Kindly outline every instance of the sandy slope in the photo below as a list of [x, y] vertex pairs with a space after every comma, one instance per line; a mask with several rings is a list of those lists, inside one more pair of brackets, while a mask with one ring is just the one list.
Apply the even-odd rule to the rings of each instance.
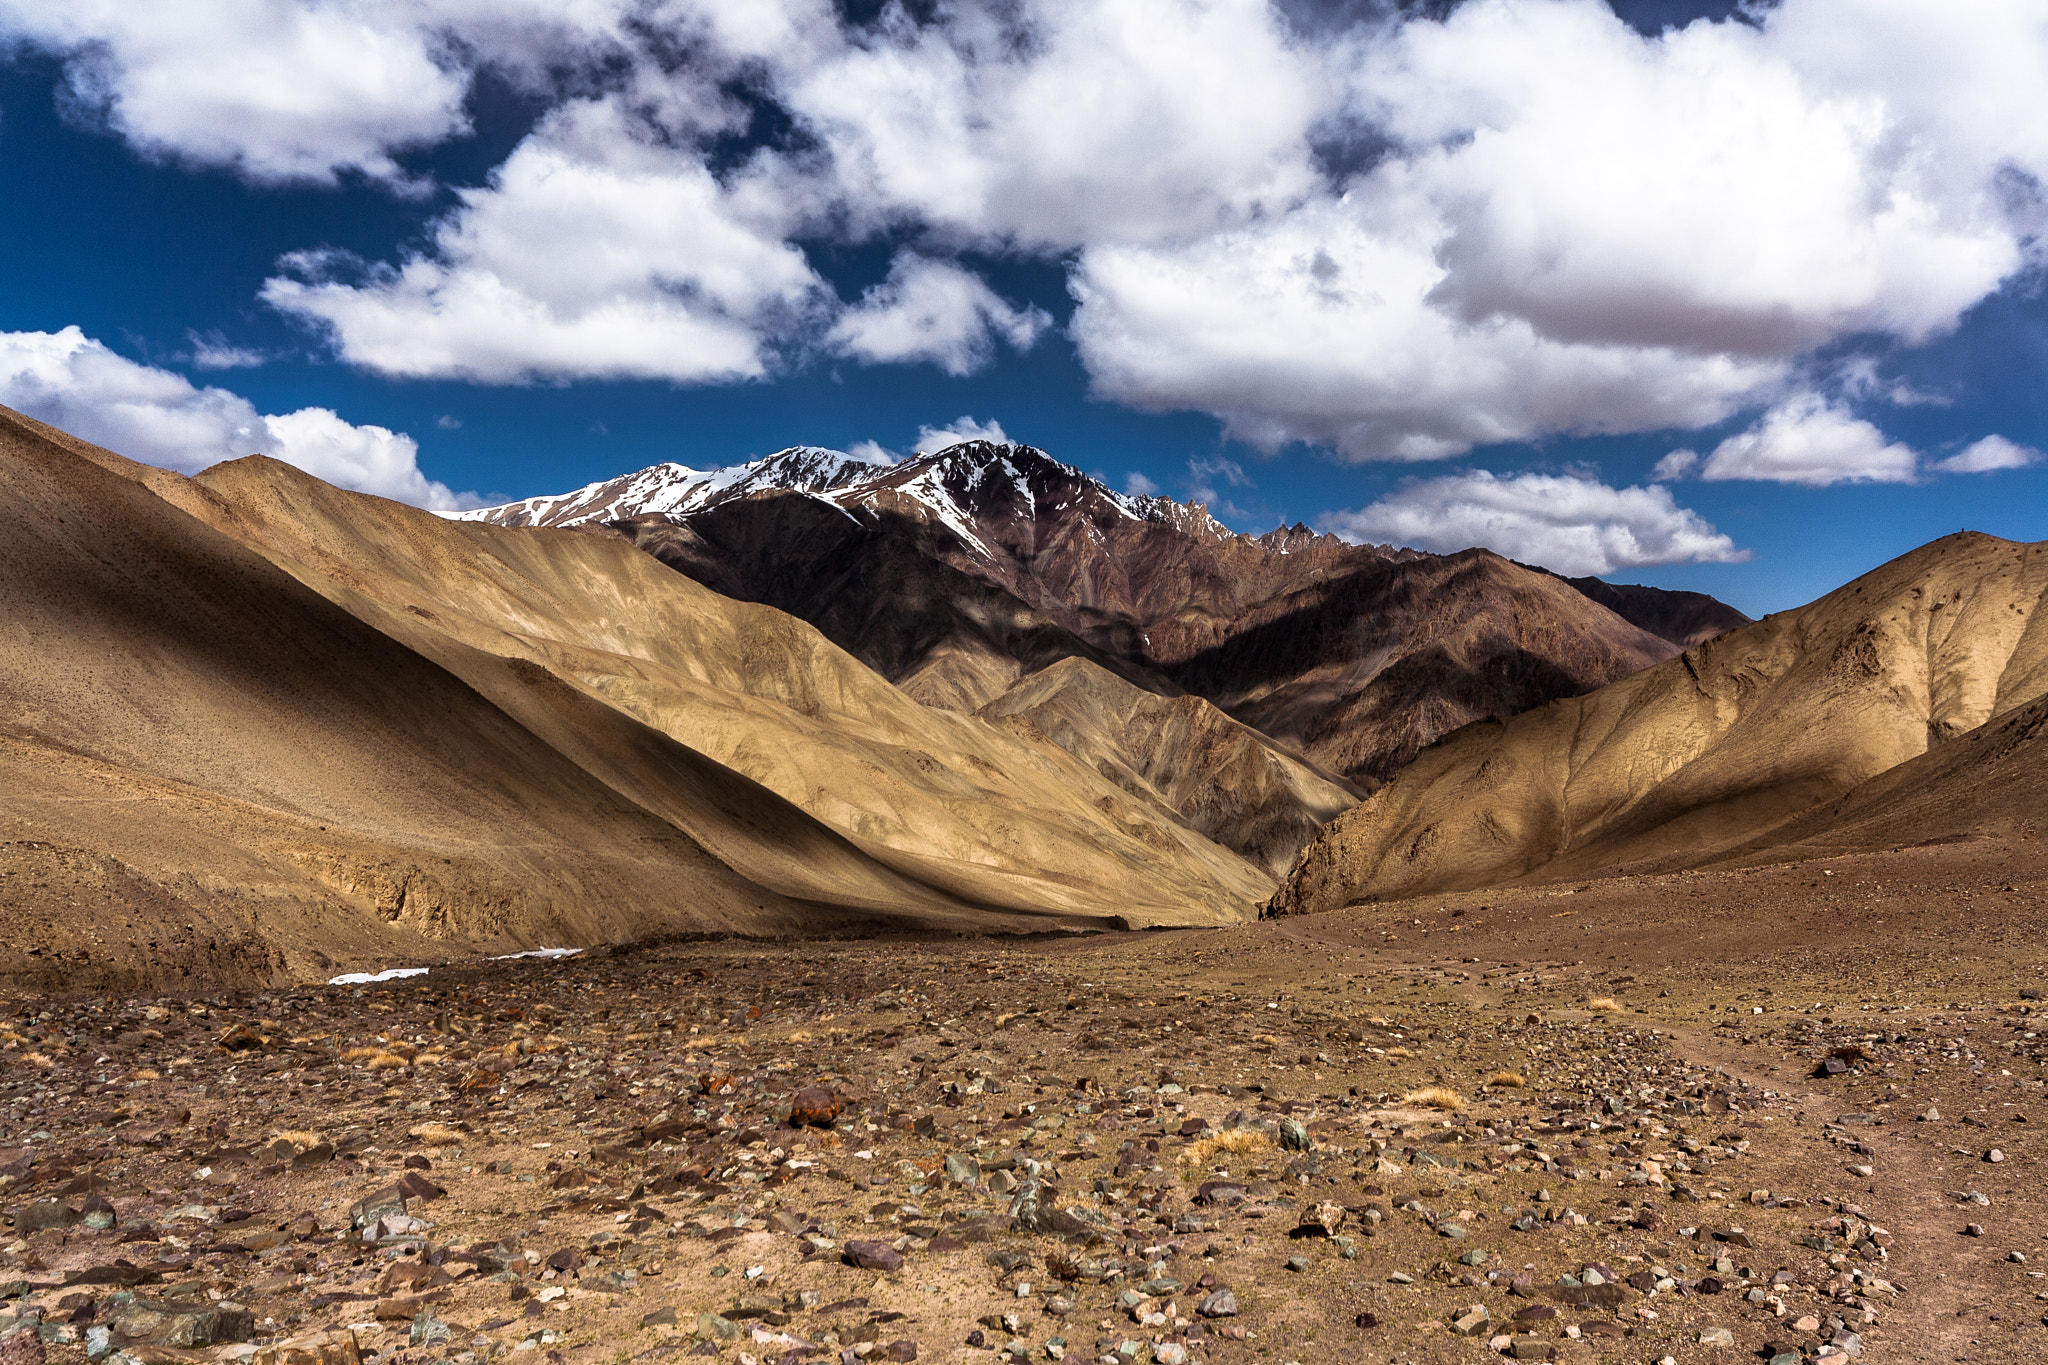
[[1159, 800], [1122, 791], [1049, 741], [917, 706], [791, 617], [718, 598], [615, 540], [450, 524], [409, 508], [339, 492], [268, 460], [243, 461], [200, 482], [135, 464], [3, 411], [0, 418], [0, 976], [43, 987], [271, 979], [474, 952], [700, 931], [813, 932], [901, 925], [991, 929], [1127, 920], [1241, 920], [1272, 885], [1271, 875], [1208, 840]]
[[[1959, 736], [2048, 691], [2048, 543], [2025, 545], [1965, 532], [1902, 556], [1808, 606], [1719, 637], [1667, 663], [1580, 698], [1557, 702], [1507, 722], [1469, 726], [1423, 754], [1389, 786], [1323, 831], [1273, 905], [1277, 912], [1324, 909], [1351, 901], [1492, 884], [1536, 873], [1544, 877], [1582, 875], [1627, 864], [1680, 865], [1757, 842], [1766, 832], [1929, 750], [1943, 754]], [[1929, 798], [1902, 791], [1837, 816], [1840, 828], [1861, 819], [1889, 829], [1878, 807]], [[1960, 749], [1946, 780], [1959, 794], [1975, 781]]]
[[1283, 877], [1298, 851], [1329, 820], [1356, 803], [1357, 790], [1289, 754], [1265, 736], [1229, 718], [1208, 701], [1192, 696], [1169, 698], [1141, 689], [1083, 659], [1069, 658], [1037, 672], [979, 711], [986, 718], [1008, 717], [1063, 746], [1122, 789], [1169, 805], [1208, 837]]
[[1021, 910], [1197, 923], [1241, 919], [1271, 891], [1272, 876], [1205, 838], [1159, 801], [1124, 792], [1049, 741], [1033, 742], [980, 720], [918, 705], [800, 621], [770, 608], [722, 598], [618, 540], [566, 531], [514, 529], [448, 521], [402, 505], [342, 492], [274, 461], [254, 458], [216, 467], [190, 482], [184, 494], [193, 509], [364, 619], [471, 678], [467, 656], [520, 658], [777, 791], [904, 874], [973, 902]]
[[473, 655], [468, 680], [375, 630], [131, 480], [73, 454], [27, 423], [0, 416], [0, 771], [0, 859], [9, 871], [1, 970], [41, 979], [53, 959], [26, 960], [30, 947], [68, 952], [68, 979], [109, 981], [308, 972], [328, 962], [458, 947], [585, 941], [684, 930], [795, 928], [974, 917], [976, 907], [886, 867], [764, 787], [518, 661]]

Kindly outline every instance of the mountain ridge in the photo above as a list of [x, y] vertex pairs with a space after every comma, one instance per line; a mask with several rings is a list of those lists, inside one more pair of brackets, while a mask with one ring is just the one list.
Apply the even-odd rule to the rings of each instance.
[[[537, 520], [625, 536], [674, 568], [730, 596], [772, 604], [802, 617], [926, 704], [972, 712], [1059, 658], [1080, 657], [1162, 697], [1194, 692], [1332, 774], [1369, 789], [1449, 728], [1595, 687], [1669, 657], [1681, 646], [1629, 618], [1669, 615], [1661, 589], [1603, 590], [1612, 607], [1573, 582], [1477, 551], [1446, 557], [1387, 546], [1357, 546], [1295, 523], [1255, 536], [1229, 531], [1200, 505], [1122, 494], [1030, 446], [970, 440], [888, 466], [803, 446], [716, 475], [665, 465], [561, 495], [462, 514], [468, 519], [515, 525]], [[1716, 603], [1728, 622], [1748, 619]]]

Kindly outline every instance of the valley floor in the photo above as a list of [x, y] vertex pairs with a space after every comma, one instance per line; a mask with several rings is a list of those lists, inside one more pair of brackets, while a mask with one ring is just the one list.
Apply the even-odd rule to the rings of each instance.
[[1212, 930], [1057, 938], [680, 943], [448, 969], [385, 984], [226, 996], [15, 1000], [0, 1046], [0, 1200], [15, 1224], [0, 1273], [15, 1321], [37, 1324], [50, 1360], [121, 1348], [141, 1361], [233, 1358], [291, 1342], [391, 1361], [896, 1360], [1414, 1361], [2032, 1361], [2048, 1350], [2044, 1200], [2048, 849], [1982, 840], [1764, 868], [1465, 894]]

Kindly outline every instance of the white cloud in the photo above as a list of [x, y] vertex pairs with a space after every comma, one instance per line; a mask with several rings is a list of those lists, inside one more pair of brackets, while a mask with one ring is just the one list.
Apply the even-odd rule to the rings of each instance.
[[897, 463], [901, 457], [873, 440], [862, 440], [850, 446], [847, 453], [855, 458], [872, 463], [887, 465]]
[[391, 153], [466, 131], [462, 102], [468, 82], [437, 53], [417, 27], [398, 21], [397, 6], [303, 4], [240, 0], [174, 5], [136, 4], [121, 0], [0, 0], [0, 30], [66, 56], [69, 82], [77, 98], [147, 155], [237, 169], [252, 180], [332, 183], [342, 169], [398, 184], [406, 178]]
[[980, 277], [955, 265], [905, 251], [894, 258], [887, 281], [868, 290], [857, 306], [844, 313], [827, 336], [828, 347], [870, 363], [930, 361], [950, 376], [965, 376], [990, 364], [997, 335], [1018, 351], [1029, 350], [1052, 319], [1036, 305], [1019, 309], [997, 296]]
[[861, 39], [778, 65], [780, 96], [830, 156], [836, 190], [864, 222], [918, 221], [975, 240], [1061, 250], [1094, 241], [1167, 239], [1286, 202], [1313, 189], [1316, 179], [1306, 137], [1330, 108], [1327, 75], [1312, 49], [1294, 40], [1267, 0], [1035, 0], [1009, 5], [971, 2], [945, 8], [948, 22], [919, 26], [894, 11]]
[[1608, 573], [1616, 569], [1677, 562], [1739, 562], [1749, 555], [1693, 511], [1676, 506], [1669, 490], [1661, 486], [1614, 488], [1587, 476], [1526, 473], [1504, 477], [1479, 469], [1468, 473], [1408, 481], [1387, 497], [1363, 509], [1326, 515], [1321, 528], [1353, 541], [1387, 542], [1445, 553], [1477, 546], [1570, 576]]
[[2040, 449], [2019, 445], [1996, 434], [1982, 438], [1955, 454], [1932, 465], [1935, 470], [1952, 473], [1982, 473], [2030, 467], [2044, 459]]
[[478, 505], [474, 495], [456, 493], [420, 472], [414, 439], [378, 426], [349, 424], [329, 409], [310, 407], [279, 415], [261, 416], [245, 398], [218, 387], [197, 388], [180, 375], [123, 358], [73, 325], [56, 332], [0, 332], [0, 403], [136, 460], [188, 473], [253, 453], [270, 455], [336, 485], [439, 510]]
[[292, 273], [266, 281], [262, 295], [270, 304], [327, 328], [344, 360], [387, 375], [515, 382], [551, 376], [723, 381], [759, 377], [769, 368], [768, 340], [819, 307], [826, 288], [784, 234], [789, 225], [753, 182], [720, 183], [697, 154], [672, 148], [617, 97], [579, 102], [556, 110], [494, 174], [490, 188], [464, 192], [463, 206], [439, 225], [434, 251], [352, 282], [339, 276], [349, 262], [307, 253], [288, 262]]
[[1132, 471], [1127, 474], [1122, 490], [1128, 495], [1135, 497], [1152, 497], [1160, 494], [1161, 488], [1156, 481], [1139, 471]]
[[967, 441], [984, 441], [1000, 444], [1012, 443], [998, 421], [981, 422], [970, 416], [964, 415], [943, 426], [921, 426], [914, 444], [914, 450], [919, 454], [935, 452]]
[[[1952, 8], [1890, 0], [1876, 4], [1897, 21], [1866, 35], [1855, 7], [1828, 0], [1785, 0], [1750, 23], [1698, 23], [1645, 40], [1595, 0], [1472, 0], [1441, 22], [1417, 20], [1354, 35], [1336, 66], [1350, 85], [1352, 114], [1392, 138], [1394, 149], [1362, 175], [1277, 213], [1166, 243], [1091, 243], [1075, 270], [1075, 336], [1101, 394], [1143, 407], [1213, 411], [1239, 436], [1271, 448], [1302, 439], [1367, 459], [1435, 459], [1489, 441], [1711, 425], [1774, 393], [1807, 351], [1846, 334], [1875, 331], [1917, 343], [1942, 332], [2019, 268], [2041, 214], [2024, 177], [2048, 171], [2048, 144], [2033, 94], [2048, 75], [2048, 35], [2022, 4], [2000, 3], [1985, 27], [2011, 50], [1941, 40], [1941, 70], [1923, 72], [1915, 32], [1956, 19]], [[1939, 90], [2012, 115], [2013, 129], [1960, 123], [1940, 111]], [[1855, 63], [1822, 54], [1821, 34], [1857, 33]]]
[[203, 335], [188, 331], [188, 338], [192, 344], [191, 363], [199, 369], [216, 370], [259, 367], [267, 362], [268, 356], [254, 349], [234, 346], [220, 333], [216, 331]]
[[1908, 446], [1888, 441], [1877, 427], [1813, 392], [1803, 392], [1788, 398], [1765, 413], [1752, 428], [1723, 440], [1700, 467], [1700, 477], [1707, 480], [1761, 480], [1820, 487], [1852, 482], [1912, 483], [1917, 477], [1917, 454]]
[[1661, 458], [1653, 468], [1652, 480], [1660, 483], [1679, 480], [1688, 477], [1698, 467], [1702, 458], [1697, 451], [1687, 448], [1681, 448], [1670, 452]]
[[[304, 253], [264, 289], [271, 303], [324, 329], [344, 360], [385, 374], [503, 382], [594, 377], [739, 382], [818, 351], [967, 372], [987, 362], [997, 337], [1024, 347], [1046, 326], [1041, 312], [1002, 301], [950, 257], [1011, 250], [1067, 263], [1077, 306], [1072, 333], [1098, 394], [1143, 408], [1205, 411], [1261, 447], [1313, 442], [1361, 459], [1436, 460], [1488, 442], [1710, 426], [1774, 401], [1822, 348], [1856, 335], [1918, 343], [1941, 334], [2005, 281], [2048, 257], [2048, 34], [2037, 0], [1788, 0], [1643, 38], [1599, 0], [1467, 0], [1436, 20], [1362, 4], [1308, 35], [1277, 0], [971, 0], [848, 23], [829, 0], [183, 0], [0, 0], [0, 34], [64, 56], [74, 84], [136, 148], [269, 180], [329, 181], [353, 171], [404, 187], [403, 152], [464, 133], [464, 99], [478, 70], [496, 71], [551, 106], [535, 131], [408, 257], [370, 266]], [[846, 310], [798, 243], [866, 244], [885, 235], [918, 243], [885, 285]], [[788, 143], [713, 169], [714, 144], [751, 126], [738, 83], [794, 127]], [[1894, 382], [1882, 395], [1897, 404], [1932, 398]]]

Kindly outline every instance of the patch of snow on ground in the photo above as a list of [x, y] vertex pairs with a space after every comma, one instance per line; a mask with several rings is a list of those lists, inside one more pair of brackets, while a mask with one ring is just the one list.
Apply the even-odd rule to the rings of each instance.
[[346, 973], [329, 979], [327, 985], [354, 985], [369, 984], [426, 974], [430, 969], [423, 967], [418, 968], [395, 968], [376, 973]]

